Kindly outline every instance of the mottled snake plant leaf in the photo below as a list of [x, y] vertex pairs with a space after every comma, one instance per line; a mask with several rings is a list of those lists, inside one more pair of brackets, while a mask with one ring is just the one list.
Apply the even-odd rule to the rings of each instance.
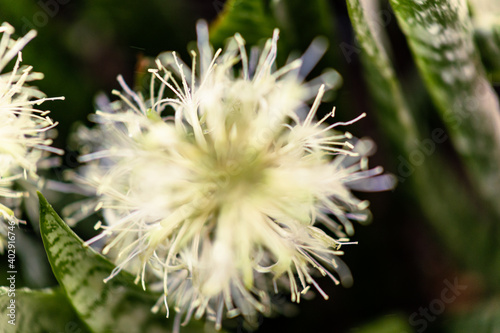
[[[407, 179], [411, 185], [411, 193], [416, 197], [429, 221], [446, 245], [460, 261], [469, 267], [486, 273], [493, 286], [500, 273], [500, 264], [493, 264], [500, 262], [500, 254], [491, 251], [491, 247], [500, 237], [495, 231], [494, 222], [491, 217], [479, 210], [470, 199], [470, 193], [465, 190], [459, 177], [454, 171], [454, 165], [447, 165], [438, 150], [438, 148], [419, 165], [415, 165], [408, 175], [398, 174], [402, 188], [410, 189], [404, 184]], [[408, 101], [398, 80], [386, 50], [383, 35], [384, 31], [377, 20], [378, 9], [374, 0], [346, 0], [352, 24], [362, 52], [360, 54], [366, 79], [375, 104], [379, 122], [398, 156], [398, 162], [402, 159], [408, 160], [411, 153], [420, 150], [419, 144], [425, 140], [429, 141], [432, 137], [432, 131], [424, 132], [415, 125], [414, 110], [410, 111]], [[476, 221], [479, 217], [483, 223], [476, 223], [471, 229], [471, 221]], [[434, 129], [444, 133], [443, 129]], [[476, 251], [469, 251], [472, 246]]]
[[491, 208], [500, 216], [500, 173], [498, 169], [500, 162], [500, 108], [497, 96], [488, 81], [477, 49], [474, 43], [472, 24], [468, 11], [466, 0], [435, 0], [431, 1], [419, 0], [390, 0], [391, 4], [400, 26], [408, 41], [415, 60], [429, 92], [450, 134], [453, 146], [465, 163], [471, 182]]
[[348, 0], [347, 5], [352, 24], [358, 41], [362, 50], [360, 56], [363, 63], [368, 85], [378, 107], [379, 117], [386, 134], [400, 152], [409, 152], [415, 148], [415, 142], [418, 138], [417, 127], [408, 106], [384, 45], [383, 31], [380, 27], [380, 22], [376, 19], [378, 11], [376, 7], [379, 1]]
[[[43, 196], [39, 193], [40, 207], [40, 226], [42, 238], [50, 264], [57, 279], [80, 318], [94, 332], [161, 333], [170, 332], [172, 327], [172, 321], [166, 319], [164, 315], [155, 315], [150, 310], [155, 303], [156, 296], [145, 292], [133, 282], [134, 278], [123, 270], [107, 283], [102, 280], [110, 275], [115, 267], [112, 263], [89, 247], [84, 245], [83, 241], [77, 236], [55, 212]], [[183, 332], [195, 332], [202, 327], [201, 323], [194, 322], [183, 330]]]
[[[85, 333], [89, 332], [85, 324], [80, 321], [76, 313], [61, 289], [59, 288], [36, 290], [32, 290], [24, 288], [15, 290], [15, 295], [10, 291], [8, 287], [0, 287], [0, 315], [2, 319], [1, 328], [1, 333], [57, 333], [62, 332]], [[10, 310], [9, 306], [15, 308], [15, 315], [9, 317]], [[15, 303], [10, 303], [12, 299]]]

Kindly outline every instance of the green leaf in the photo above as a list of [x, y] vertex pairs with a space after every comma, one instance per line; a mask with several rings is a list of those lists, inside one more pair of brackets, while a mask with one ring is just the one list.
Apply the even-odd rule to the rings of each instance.
[[[399, 179], [402, 187], [408, 179], [411, 186], [411, 194], [418, 200], [423, 211], [438, 234], [457, 259], [469, 267], [482, 272], [494, 287], [500, 274], [500, 251], [492, 251], [500, 236], [495, 230], [496, 221], [483, 211], [470, 199], [471, 195], [456, 172], [456, 165], [447, 165], [440, 154], [439, 145], [446, 136], [443, 129], [437, 128], [432, 131], [423, 131], [417, 127], [414, 112], [410, 111], [408, 101], [397, 78], [389, 57], [385, 42], [383, 27], [377, 19], [379, 12], [373, 0], [347, 0], [349, 13], [361, 50], [360, 55], [368, 84], [376, 106], [378, 119], [391, 143], [397, 156]], [[411, 156], [419, 152], [425, 159], [417, 165], [411, 163]], [[427, 145], [427, 154], [423, 154], [422, 144]], [[436, 130], [443, 134], [439, 136], [433, 134]], [[474, 226], [470, 225], [474, 220]]]
[[[55, 212], [43, 196], [39, 192], [40, 208], [40, 228], [43, 241], [50, 264], [57, 279], [80, 318], [95, 332], [118, 332], [137, 333], [146, 332], [150, 333], [169, 332], [172, 326], [172, 321], [167, 320], [163, 315], [154, 315], [150, 310], [155, 303], [157, 297], [144, 291], [134, 283], [131, 275], [122, 271], [107, 283], [102, 280], [110, 275], [115, 267], [112, 263], [89, 247], [84, 245], [83, 241], [77, 236]], [[198, 322], [194, 322], [182, 332], [194, 332], [203, 326]]]
[[498, 298], [475, 306], [472, 311], [468, 311], [467, 313], [460, 313], [449, 316], [444, 322], [443, 326], [444, 326], [443, 332], [448, 333], [459, 333], [482, 332], [500, 332], [500, 301]]
[[0, 287], [0, 316], [2, 320], [3, 333], [23, 332], [38, 333], [61, 333], [72, 332], [85, 333], [89, 332], [87, 328], [79, 319], [76, 313], [61, 289], [57, 288], [38, 290], [32, 290], [24, 288], [10, 291], [8, 287]]
[[476, 41], [478, 48], [481, 53], [483, 62], [486, 68], [491, 75], [493, 80], [498, 81], [500, 80], [500, 1], [496, 0], [468, 0], [471, 12]]
[[210, 30], [210, 39], [212, 44], [216, 47], [224, 47], [226, 39], [234, 35], [236, 32], [240, 33], [249, 45], [256, 45], [262, 38], [270, 38], [276, 25], [274, 19], [270, 13], [268, 6], [263, 0], [228, 0], [222, 7], [222, 1], [216, 0], [216, 4], [219, 4], [218, 9], [222, 10], [218, 18], [213, 24]]
[[466, 0], [436, 0], [432, 1], [390, 0], [400, 26], [407, 38], [415, 60], [429, 92], [449, 132], [455, 149], [465, 163], [471, 181], [488, 205], [500, 216], [500, 173], [498, 169], [500, 162], [500, 109], [498, 99], [488, 81], [477, 50], [474, 43], [472, 24], [468, 14]]
[[[383, 28], [376, 19], [378, 12], [376, 7], [377, 1], [371, 0], [348, 0], [347, 5], [353, 27], [362, 50], [360, 55], [368, 85], [377, 106], [379, 120], [384, 129], [384, 133], [390, 138], [392, 143], [398, 151], [406, 154], [415, 149], [415, 141], [419, 138], [418, 130], [405, 98], [401, 87], [397, 79], [386, 49], [384, 42]], [[345, 51], [348, 51], [349, 45], [343, 45]], [[349, 46], [355, 48], [354, 44]]]
[[[335, 26], [331, 8], [326, 0], [310, 0], [305, 5], [303, 1], [297, 0], [269, 1], [263, 0], [228, 0], [222, 7], [222, 1], [216, 0], [213, 5], [220, 10], [219, 18], [212, 24], [210, 31], [210, 40], [215, 47], [223, 47], [227, 38], [231, 37], [237, 32], [241, 34], [249, 46], [257, 45], [262, 40], [271, 38], [274, 28], [280, 28], [280, 39], [277, 63], [284, 64], [289, 54], [295, 51], [304, 52], [314, 39], [319, 36], [326, 37], [332, 45], [339, 44], [334, 35]], [[336, 48], [329, 48], [323, 58], [324, 67], [329, 66], [333, 63], [338, 63], [338, 56]], [[297, 22], [307, 22], [307, 24], [297, 24]]]

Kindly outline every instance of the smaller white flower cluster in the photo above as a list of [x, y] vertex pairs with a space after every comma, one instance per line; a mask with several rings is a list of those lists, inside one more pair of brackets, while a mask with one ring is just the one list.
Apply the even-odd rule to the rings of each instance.
[[[46, 133], [57, 125], [47, 116], [48, 111], [36, 110], [36, 106], [47, 100], [63, 99], [61, 98], [46, 98], [44, 94], [35, 88], [26, 86], [26, 82], [42, 79], [43, 73], [31, 72], [32, 66], [20, 66], [22, 60], [21, 49], [32, 39], [36, 36], [36, 31], [32, 31], [17, 40], [11, 38], [15, 28], [4, 22], [0, 27], [1, 38], [0, 43], [0, 221], [0, 238], [0, 251], [4, 248], [3, 242], [6, 232], [5, 220], [19, 222], [15, 216], [14, 212], [19, 203], [20, 199], [26, 196], [27, 192], [13, 188], [17, 180], [37, 180], [37, 167], [44, 156], [44, 152], [61, 153], [57, 149], [50, 147], [51, 140]], [[12, 69], [6, 73], [4, 71], [14, 58], [17, 58]]]

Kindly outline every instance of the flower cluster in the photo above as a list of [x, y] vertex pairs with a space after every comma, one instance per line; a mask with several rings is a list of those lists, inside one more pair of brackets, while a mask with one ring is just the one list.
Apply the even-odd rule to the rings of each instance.
[[[36, 31], [31, 31], [23, 37], [17, 40], [10, 38], [14, 32], [13, 27], [4, 22], [0, 27], [1, 38], [0, 43], [0, 219], [19, 222], [14, 214], [14, 210], [19, 204], [19, 200], [27, 195], [27, 192], [13, 188], [14, 183], [22, 179], [37, 180], [37, 167], [45, 151], [60, 152], [49, 146], [51, 142], [46, 133], [56, 125], [47, 115], [48, 111], [39, 111], [34, 107], [49, 99], [42, 92], [25, 84], [27, 82], [43, 78], [43, 74], [31, 72], [32, 67], [21, 67], [21, 50], [30, 40], [36, 36]], [[7, 228], [4, 222], [0, 220], [0, 251], [4, 247], [3, 243]], [[15, 57], [15, 63], [9, 72], [1, 74]]]
[[[269, 293], [280, 288], [290, 289], [292, 301], [298, 302], [311, 285], [327, 299], [313, 277], [315, 271], [328, 276], [336, 283], [350, 277], [349, 270], [339, 258], [341, 246], [353, 232], [351, 221], [365, 221], [368, 217], [368, 203], [353, 196], [350, 190], [381, 191], [394, 187], [394, 177], [382, 174], [382, 168], [367, 168], [367, 157], [374, 148], [370, 140], [356, 140], [349, 132], [338, 132], [335, 128], [352, 122], [328, 124], [333, 112], [316, 122], [315, 117], [326, 87], [303, 82], [301, 67], [304, 59], [300, 58], [279, 69], [275, 68], [278, 32], [268, 41], [260, 53], [253, 51], [249, 58], [242, 37], [237, 34], [228, 43], [224, 51], [213, 52], [208, 40], [208, 30], [204, 22], [198, 26], [198, 54], [192, 52], [192, 65], [188, 66], [174, 53], [162, 54], [157, 61], [157, 68], [150, 70], [152, 77], [149, 99], [134, 92], [119, 78], [123, 92], [113, 92], [122, 99], [102, 107], [92, 119], [100, 125], [93, 131], [82, 129], [78, 135], [90, 151], [80, 158], [86, 165], [77, 176], [78, 180], [92, 187], [97, 194], [96, 209], [102, 209], [105, 223], [96, 225], [105, 231], [88, 243], [107, 237], [103, 253], [114, 252], [117, 267], [111, 277], [123, 268], [136, 273], [138, 282], [165, 291], [153, 310], [169, 304], [187, 321], [192, 317], [199, 318], [205, 315], [220, 327], [222, 318], [241, 314], [250, 321], [259, 313], [268, 314], [271, 308]], [[316, 95], [312, 107], [305, 109], [307, 101]], [[331, 237], [322, 227], [328, 228], [336, 237]]]

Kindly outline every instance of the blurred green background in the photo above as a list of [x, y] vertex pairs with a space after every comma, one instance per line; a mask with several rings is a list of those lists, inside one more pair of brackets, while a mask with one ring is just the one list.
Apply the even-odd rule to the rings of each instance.
[[[436, 15], [444, 26], [459, 30], [472, 24], [469, 15], [465, 19], [433, 13], [429, 8], [413, 7], [410, 1], [372, 1], [263, 1], [232, 0], [225, 6], [222, 0], [148, 0], [143, 2], [128, 0], [1, 0], [0, 5], [0, 21], [6, 21], [15, 26], [18, 37], [32, 28], [38, 30], [38, 37], [23, 50], [23, 61], [46, 75], [36, 85], [49, 96], [65, 96], [66, 100], [46, 103], [42, 106], [51, 110], [51, 117], [60, 123], [54, 146], [66, 149], [62, 165], [53, 175], [57, 180], [63, 171], [77, 166], [76, 154], [67, 143], [69, 134], [76, 122], [89, 124], [86, 116], [94, 111], [94, 99], [97, 93], [119, 88], [115, 77], [121, 73], [128, 83], [140, 82], [150, 60], [162, 51], [175, 50], [188, 60], [188, 44], [195, 40], [195, 22], [200, 19], [210, 21], [213, 45], [223, 46], [225, 39], [239, 30], [251, 45], [270, 37], [275, 25], [281, 29], [278, 63], [282, 66], [291, 52], [302, 54], [315, 36], [326, 36], [331, 47], [311, 75], [311, 79], [328, 67], [336, 69], [343, 76], [343, 85], [323, 106], [322, 112], [329, 112], [333, 105], [337, 106], [337, 120], [350, 120], [365, 111], [368, 116], [348, 129], [355, 137], [371, 136], [378, 144], [378, 152], [371, 160], [371, 166], [382, 165], [401, 180], [393, 192], [358, 195], [371, 201], [373, 223], [367, 226], [357, 226], [354, 238], [359, 244], [346, 247], [344, 260], [352, 270], [355, 285], [348, 289], [332, 285], [331, 280], [319, 279], [321, 286], [331, 297], [327, 302], [320, 297], [293, 305], [295, 316], [288, 317], [262, 318], [258, 332], [395, 332], [496, 332], [500, 326], [495, 318], [500, 317], [496, 293], [500, 276], [500, 229], [498, 221], [500, 190], [496, 185], [500, 144], [493, 139], [467, 156], [461, 147], [474, 145], [496, 131], [483, 124], [499, 117], [495, 102], [478, 107], [477, 117], [486, 117], [483, 122], [466, 119], [469, 128], [457, 124], [455, 111], [466, 102], [467, 92], [476, 89], [478, 78], [485, 78], [495, 98], [499, 90], [497, 59], [499, 29], [498, 20], [489, 29], [472, 27], [477, 47], [469, 52], [479, 75], [456, 86], [438, 76], [451, 67], [462, 76], [465, 66], [452, 56], [434, 61], [424, 50], [427, 40], [411, 17], [420, 10]], [[47, 262], [23, 277], [22, 283], [29, 287], [37, 288], [56, 284]], [[36, 231], [26, 228], [27, 237], [39, 253], [37, 261], [45, 255]], [[92, 224], [80, 225], [75, 229], [84, 240], [93, 234]], [[452, 45], [444, 44], [445, 49], [434, 43], [432, 51], [438, 54], [454, 50]], [[35, 264], [32, 259], [20, 257], [26, 271]], [[456, 282], [463, 287], [453, 294], [445, 293]], [[227, 331], [245, 332], [244, 328], [231, 323]], [[286, 301], [288, 295], [279, 294], [274, 298], [278, 303]], [[52, 203], [59, 211], [69, 199]], [[440, 140], [433, 140], [436, 129], [439, 134]], [[449, 303], [446, 296], [456, 295]], [[454, 121], [448, 121], [448, 109]], [[435, 143], [428, 147], [429, 138]], [[484, 190], [491, 183], [492, 190]]]

